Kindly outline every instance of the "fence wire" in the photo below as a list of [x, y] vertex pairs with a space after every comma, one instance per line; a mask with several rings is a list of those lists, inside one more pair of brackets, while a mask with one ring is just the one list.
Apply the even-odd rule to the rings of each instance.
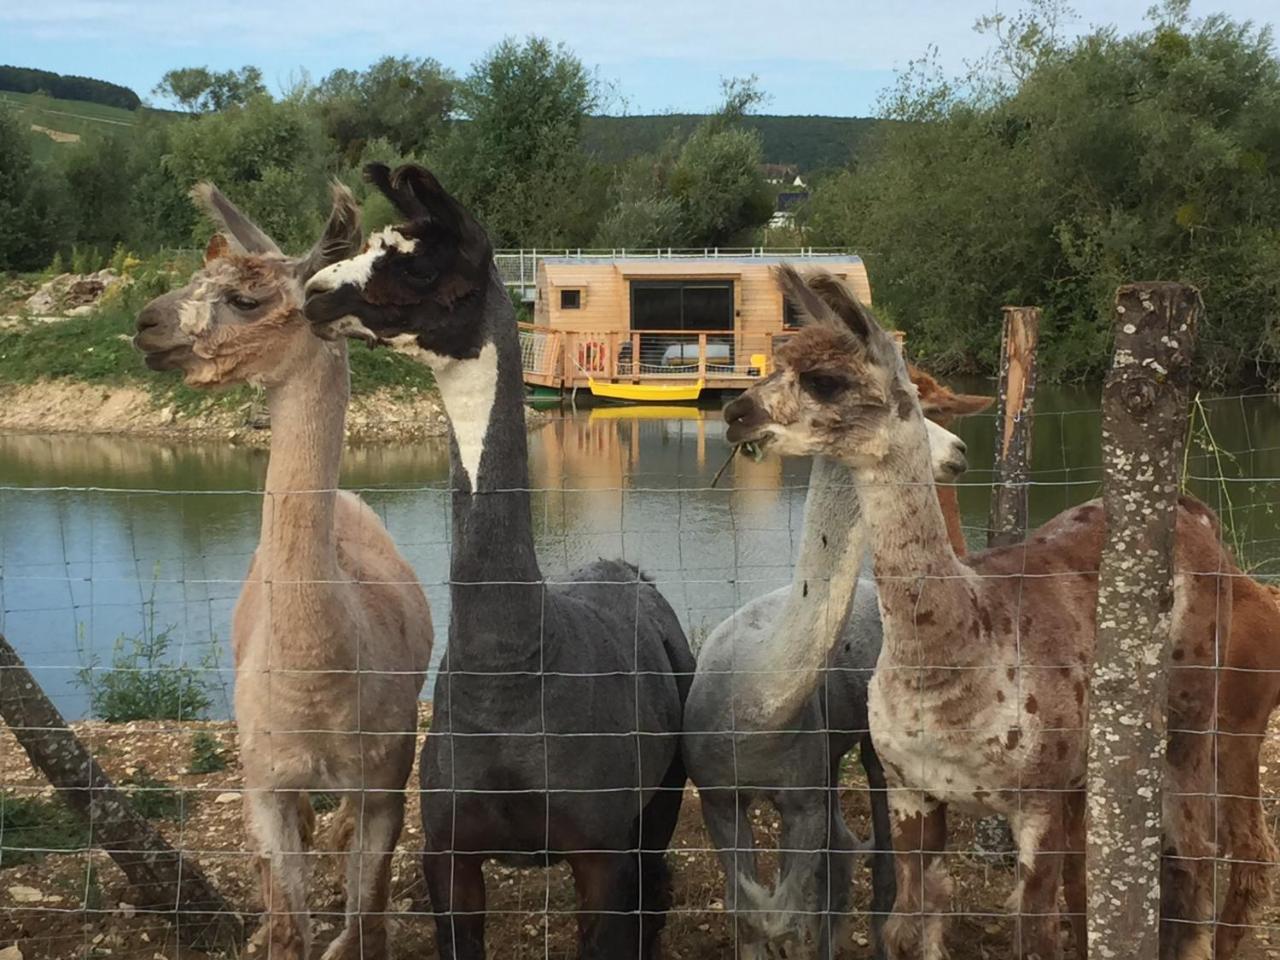
[[[0, 629], [113, 782], [252, 924], [263, 917], [259, 856], [243, 818], [246, 805], [284, 790], [307, 798], [319, 821], [311, 845], [293, 852], [310, 875], [305, 904], [281, 912], [307, 918], [318, 949], [344, 929], [346, 888], [376, 866], [365, 859], [345, 878], [341, 850], [346, 817], [403, 794], [406, 811], [377, 915], [392, 918], [390, 957], [423, 956], [440, 950], [436, 913], [453, 915], [452, 944], [466, 957], [464, 921], [483, 911], [490, 957], [577, 956], [580, 903], [567, 858], [576, 866], [619, 851], [570, 843], [546, 803], [541, 843], [517, 849], [471, 842], [465, 852], [484, 859], [485, 898], [462, 904], [432, 902], [423, 878], [423, 801], [453, 804], [452, 836], [465, 798], [526, 800], [529, 786], [496, 772], [473, 783], [454, 765], [455, 757], [501, 741], [539, 758], [548, 794], [611, 806], [679, 793], [684, 798], [669, 846], [638, 830], [621, 852], [637, 861], [665, 854], [673, 882], [669, 898], [647, 889], [635, 907], [599, 902], [591, 915], [663, 917], [666, 956], [731, 957], [780, 925], [780, 909], [800, 919], [789, 956], [817, 955], [821, 916], [839, 914], [833, 956], [871, 956], [875, 910], [864, 856], [874, 843], [867, 777], [857, 759], [864, 726], [837, 723], [846, 690], [867, 683], [870, 666], [732, 657], [728, 666], [703, 661], [699, 678], [724, 690], [729, 726], [685, 730], [685, 740], [714, 737], [731, 773], [729, 783], [654, 786], [644, 797], [626, 785], [573, 782], [595, 751], [632, 751], [643, 768], [647, 743], [670, 737], [641, 718], [641, 703], [670, 673], [640, 667], [640, 599], [632, 610], [632, 665], [623, 671], [550, 667], [542, 655], [508, 668], [465, 660], [466, 624], [458, 625], [456, 663], [442, 667], [456, 592], [478, 586], [525, 587], [501, 578], [451, 583], [454, 549], [445, 441], [427, 441], [418, 452], [350, 454], [349, 486], [371, 505], [424, 588], [435, 625], [435, 643], [413, 734], [416, 754], [429, 736], [447, 742], [450, 774], [420, 783], [417, 763], [402, 789], [369, 767], [355, 786], [336, 786], [324, 770], [342, 757], [322, 756], [313, 774], [273, 788], [246, 783], [235, 721], [236, 665], [231, 647], [232, 615], [264, 518], [257, 456], [119, 443], [96, 462], [80, 441], [0, 437]], [[790, 584], [804, 535], [807, 463], [739, 458], [723, 487], [709, 484], [726, 451], [716, 414], [691, 419], [551, 418], [532, 426], [530, 478], [529, 499], [543, 595], [599, 556], [634, 562], [674, 609], [695, 653], [734, 611]], [[80, 825], [7, 729], [0, 733], [0, 943], [17, 942], [23, 957], [177, 957], [175, 911], [127, 884], [90, 826]], [[1252, 395], [1198, 399], [1191, 417], [1184, 484], [1215, 511], [1240, 569], [1227, 574], [1266, 585], [1280, 558], [1280, 436], [1272, 397]], [[1026, 859], [975, 838], [976, 813], [959, 804], [951, 811], [945, 848], [933, 852], [955, 884], [941, 909], [954, 959], [1010, 955], [1018, 923], [1008, 895], [1032, 875]], [[1180, 731], [1261, 748], [1256, 779], [1216, 775], [1211, 789], [1183, 795], [1213, 805], [1215, 825], [1260, 808], [1268, 837], [1254, 850], [1230, 849], [1216, 832], [1208, 855], [1216, 904], [1241, 866], [1267, 868], [1280, 823], [1280, 754], [1273, 728], [1220, 729], [1215, 689], [1214, 726]], [[1032, 528], [1101, 493], [1099, 410], [1037, 411], [1028, 495]], [[969, 470], [957, 485], [962, 528], [971, 551], [985, 545], [993, 428], [991, 416], [975, 416], [954, 427], [968, 445]], [[328, 750], [355, 752], [363, 765], [405, 737], [404, 728], [353, 729], [345, 702], [273, 734], [320, 738]], [[631, 682], [633, 723], [615, 732], [568, 728], [558, 695], [621, 677]], [[272, 688], [314, 708], [331, 682], [355, 675], [362, 683], [415, 675], [414, 667], [359, 664], [275, 669]], [[811, 684], [817, 720], [754, 726], [738, 715], [733, 690]], [[489, 729], [433, 727], [433, 691], [493, 689], [495, 714], [508, 722]], [[735, 815], [728, 844], [762, 892], [750, 903], [726, 886], [724, 836], [712, 839], [707, 810], [726, 792]], [[1273, 610], [1265, 650], [1223, 672], [1257, 679], [1250, 690], [1274, 697], [1280, 685], [1280, 612]], [[921, 665], [911, 668], [977, 676], [1016, 670], [1019, 702], [1035, 672], [1071, 669], [1075, 660]], [[1243, 925], [1242, 957], [1280, 945], [1280, 915], [1270, 902]], [[847, 851], [824, 828], [812, 839], [830, 800], [857, 844]], [[803, 891], [773, 889], [781, 871], [817, 856]], [[1087, 730], [1027, 716], [1026, 731], [1083, 737]], [[942, 579], [926, 570], [881, 576], [904, 587]], [[799, 773], [814, 749], [834, 760], [806, 782]], [[946, 732], [984, 732], [971, 715], [950, 716]], [[1040, 852], [1084, 858], [1059, 835]], [[832, 649], [845, 609], [826, 610]], [[502, 702], [507, 690], [537, 690], [529, 703]], [[1079, 577], [1077, 571], [1017, 572], [1008, 577]], [[1022, 805], [1023, 784], [997, 783]], [[302, 585], [322, 590], [342, 585], [310, 577]], [[385, 576], [366, 579], [391, 589], [406, 581]], [[470, 880], [450, 872], [455, 897]], [[889, 795], [920, 791], [890, 784]]]

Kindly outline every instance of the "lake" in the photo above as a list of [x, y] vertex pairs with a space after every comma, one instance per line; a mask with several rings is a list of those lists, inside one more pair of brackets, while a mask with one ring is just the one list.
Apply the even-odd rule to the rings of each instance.
[[[230, 714], [229, 619], [258, 534], [266, 451], [222, 445], [179, 445], [109, 437], [5, 435], [0, 437], [0, 627], [69, 719], [85, 716], [89, 701], [76, 673], [92, 662], [108, 666], [117, 643], [151, 628], [170, 637], [167, 659], [205, 669], [215, 692], [214, 717]], [[693, 635], [702, 635], [743, 602], [786, 583], [800, 534], [808, 462], [736, 459], [715, 490], [708, 485], [727, 454], [718, 410], [665, 411], [601, 408], [552, 418], [529, 432], [535, 534], [543, 572], [552, 578], [598, 556], [626, 558], [651, 574]], [[1192, 489], [1228, 519], [1243, 561], [1261, 574], [1280, 573], [1280, 522], [1273, 509], [1280, 472], [1280, 409], [1271, 395], [1205, 399], [1193, 419], [1198, 441], [1187, 461]], [[433, 607], [440, 655], [448, 621], [448, 443], [441, 438], [407, 447], [365, 447], [346, 452], [342, 486], [361, 492], [380, 514], [422, 581]], [[1100, 425], [1097, 388], [1041, 387], [1034, 430], [1031, 519], [1037, 523], [1100, 492]], [[988, 415], [967, 419], [957, 430], [969, 446], [970, 471], [961, 486], [960, 500], [970, 544], [983, 545], [990, 490], [994, 418]], [[956, 386], [972, 392], [992, 393], [994, 384], [981, 380]]]

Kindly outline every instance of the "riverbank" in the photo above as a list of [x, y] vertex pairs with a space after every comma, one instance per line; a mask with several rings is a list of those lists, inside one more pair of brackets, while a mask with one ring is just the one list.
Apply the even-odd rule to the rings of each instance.
[[[147, 438], [179, 442], [222, 442], [251, 446], [267, 446], [270, 441], [269, 421], [262, 397], [252, 393], [229, 403], [221, 398], [196, 406], [180, 403], [178, 398], [135, 385], [116, 385], [61, 379], [0, 386], [0, 432], [106, 435]], [[347, 440], [355, 444], [400, 443], [447, 435], [448, 425], [439, 397], [434, 391], [409, 394], [388, 387], [353, 397], [347, 417]], [[529, 410], [530, 421], [541, 415]]]

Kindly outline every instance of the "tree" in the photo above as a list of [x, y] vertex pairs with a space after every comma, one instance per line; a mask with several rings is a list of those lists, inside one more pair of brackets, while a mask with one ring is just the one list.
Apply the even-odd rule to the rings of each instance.
[[69, 247], [74, 229], [66, 186], [56, 169], [33, 162], [30, 137], [9, 108], [0, 106], [0, 269], [33, 270], [45, 267], [60, 248]]
[[432, 144], [442, 132], [454, 107], [456, 79], [452, 73], [431, 58], [384, 57], [362, 72], [343, 69], [335, 70], [318, 85], [312, 95], [318, 105], [326, 133], [347, 157], [357, 155], [367, 142], [377, 139], [389, 141], [400, 152], [414, 152]]
[[[929, 69], [914, 69], [884, 103], [891, 119], [871, 157], [820, 187], [804, 214], [812, 243], [854, 246], [868, 253], [875, 296], [908, 329], [913, 349], [937, 369], [990, 372], [997, 363], [999, 306], [1008, 302], [1042, 305], [1041, 375], [1093, 379], [1103, 372], [1110, 345], [1109, 303], [1119, 283], [1139, 279], [1177, 279], [1201, 286], [1206, 304], [1204, 336], [1197, 357], [1201, 381], [1280, 376], [1280, 145], [1280, 69], [1270, 31], [1216, 16], [1192, 22], [1182, 2], [1161, 7], [1150, 27], [1126, 36], [1101, 28], [1067, 43], [1048, 26], [1022, 20], [998, 42], [1009, 45], [978, 68], [1001, 73], [948, 79]], [[1042, 3], [1031, 11], [1061, 8]]]
[[561, 246], [582, 243], [592, 230], [604, 195], [604, 180], [594, 172], [580, 144], [583, 119], [597, 103], [596, 85], [580, 61], [566, 48], [532, 36], [522, 43], [507, 39], [477, 63], [457, 91], [457, 105], [465, 121], [456, 125], [440, 157], [450, 185], [482, 218], [497, 245]]
[[191, 112], [198, 113], [218, 112], [232, 106], [244, 106], [252, 97], [267, 94], [260, 69], [247, 64], [238, 71], [231, 70], [219, 72], [212, 71], [205, 67], [180, 68], [165, 72], [159, 84], [152, 90], [154, 94], [173, 101]]

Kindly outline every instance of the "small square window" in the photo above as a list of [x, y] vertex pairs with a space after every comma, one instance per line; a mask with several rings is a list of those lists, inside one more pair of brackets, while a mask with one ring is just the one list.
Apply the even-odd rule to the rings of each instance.
[[576, 310], [581, 308], [581, 290], [577, 289], [562, 289], [560, 292], [560, 308], [566, 310]]

